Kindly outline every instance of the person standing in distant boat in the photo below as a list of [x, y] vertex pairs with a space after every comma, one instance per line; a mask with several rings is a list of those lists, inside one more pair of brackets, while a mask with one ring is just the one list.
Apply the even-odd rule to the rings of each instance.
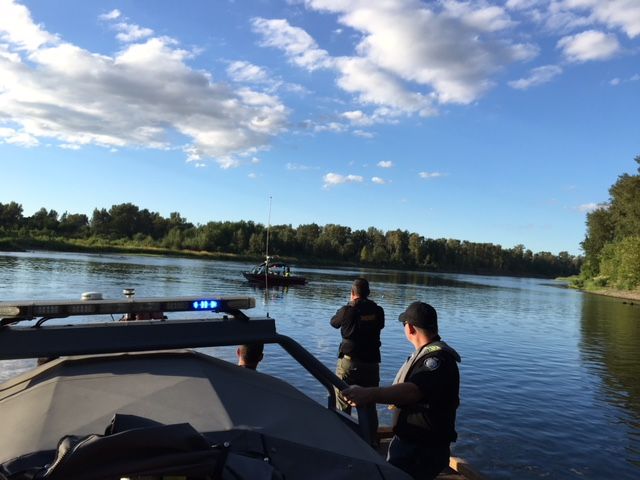
[[456, 411], [459, 405], [459, 372], [457, 364], [461, 359], [455, 350], [442, 341], [438, 333], [437, 312], [431, 305], [421, 302], [414, 302], [398, 318], [403, 325], [405, 337], [416, 349], [399, 370], [392, 386], [370, 388], [353, 385], [341, 392], [352, 406], [369, 405], [378, 403], [389, 404], [394, 413], [393, 428], [394, 435], [389, 446], [387, 461], [410, 474], [415, 479], [432, 480], [449, 464], [450, 443], [456, 441], [457, 435], [455, 428]]
[[249, 369], [256, 370], [259, 363], [263, 358], [264, 345], [261, 343], [252, 343], [250, 344], [244, 344], [239, 346], [237, 350], [238, 365]]
[[[350, 385], [357, 385], [375, 387], [379, 385], [379, 365], [381, 360], [380, 351], [380, 333], [384, 326], [385, 321], [384, 310], [369, 298], [370, 290], [368, 281], [364, 278], [357, 278], [352, 285], [349, 303], [337, 311], [330, 321], [331, 326], [340, 330], [342, 339], [339, 349], [336, 375]], [[375, 442], [378, 425], [378, 419], [375, 404], [367, 406], [372, 421], [371, 430], [371, 439]], [[338, 394], [338, 407], [347, 414], [351, 414], [351, 405]]]

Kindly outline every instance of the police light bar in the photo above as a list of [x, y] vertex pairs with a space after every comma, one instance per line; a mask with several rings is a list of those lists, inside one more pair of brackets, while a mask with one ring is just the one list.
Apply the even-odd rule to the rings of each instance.
[[233, 314], [239, 311], [255, 307], [255, 299], [250, 297], [162, 297], [160, 298], [132, 298], [128, 300], [102, 300], [62, 301], [58, 300], [46, 301], [0, 302], [0, 324], [4, 325], [18, 321], [29, 320], [37, 318], [59, 318], [71, 316], [107, 314], [134, 314], [144, 312], [164, 312], [209, 311], [217, 313], [226, 313]]

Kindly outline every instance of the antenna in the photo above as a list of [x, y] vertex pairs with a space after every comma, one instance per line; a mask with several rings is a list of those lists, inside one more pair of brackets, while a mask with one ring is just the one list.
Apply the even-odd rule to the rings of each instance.
[[269, 261], [269, 241], [270, 225], [271, 211], [272, 201], [272, 197], [270, 194], [269, 199], [268, 220], [267, 224], [266, 237], [265, 263], [265, 304], [267, 317], [269, 317], [268, 306], [269, 306], [268, 299], [269, 301], [268, 288], [268, 283]]

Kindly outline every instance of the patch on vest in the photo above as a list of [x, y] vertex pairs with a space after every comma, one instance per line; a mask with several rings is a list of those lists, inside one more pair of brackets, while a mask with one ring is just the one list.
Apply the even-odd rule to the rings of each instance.
[[435, 357], [429, 357], [424, 361], [424, 365], [428, 370], [433, 371], [439, 368], [440, 364], [441, 363], [439, 359]]

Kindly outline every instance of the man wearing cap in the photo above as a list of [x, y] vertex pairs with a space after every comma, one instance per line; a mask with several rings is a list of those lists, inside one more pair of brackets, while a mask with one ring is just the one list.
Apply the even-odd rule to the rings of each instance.
[[416, 479], [433, 479], [449, 464], [450, 443], [456, 440], [455, 422], [456, 410], [459, 404], [459, 373], [457, 363], [462, 360], [455, 350], [442, 341], [438, 333], [437, 313], [431, 305], [421, 302], [413, 302], [399, 317], [407, 339], [416, 349], [399, 370], [392, 386], [386, 387], [351, 386], [341, 392], [352, 406], [376, 403], [389, 404], [394, 411], [393, 431], [394, 435], [389, 446], [387, 461], [409, 473]]
[[[379, 385], [379, 365], [381, 360], [380, 351], [380, 332], [384, 327], [384, 310], [374, 302], [368, 298], [370, 292], [368, 280], [358, 277], [352, 284], [350, 302], [345, 306], [339, 309], [329, 322], [332, 326], [340, 329], [342, 340], [339, 349], [336, 375], [350, 385], [357, 385], [374, 387]], [[374, 440], [378, 422], [375, 404], [370, 404], [368, 417], [372, 419], [371, 434]], [[351, 413], [351, 406], [338, 395], [338, 407], [347, 413]]]

